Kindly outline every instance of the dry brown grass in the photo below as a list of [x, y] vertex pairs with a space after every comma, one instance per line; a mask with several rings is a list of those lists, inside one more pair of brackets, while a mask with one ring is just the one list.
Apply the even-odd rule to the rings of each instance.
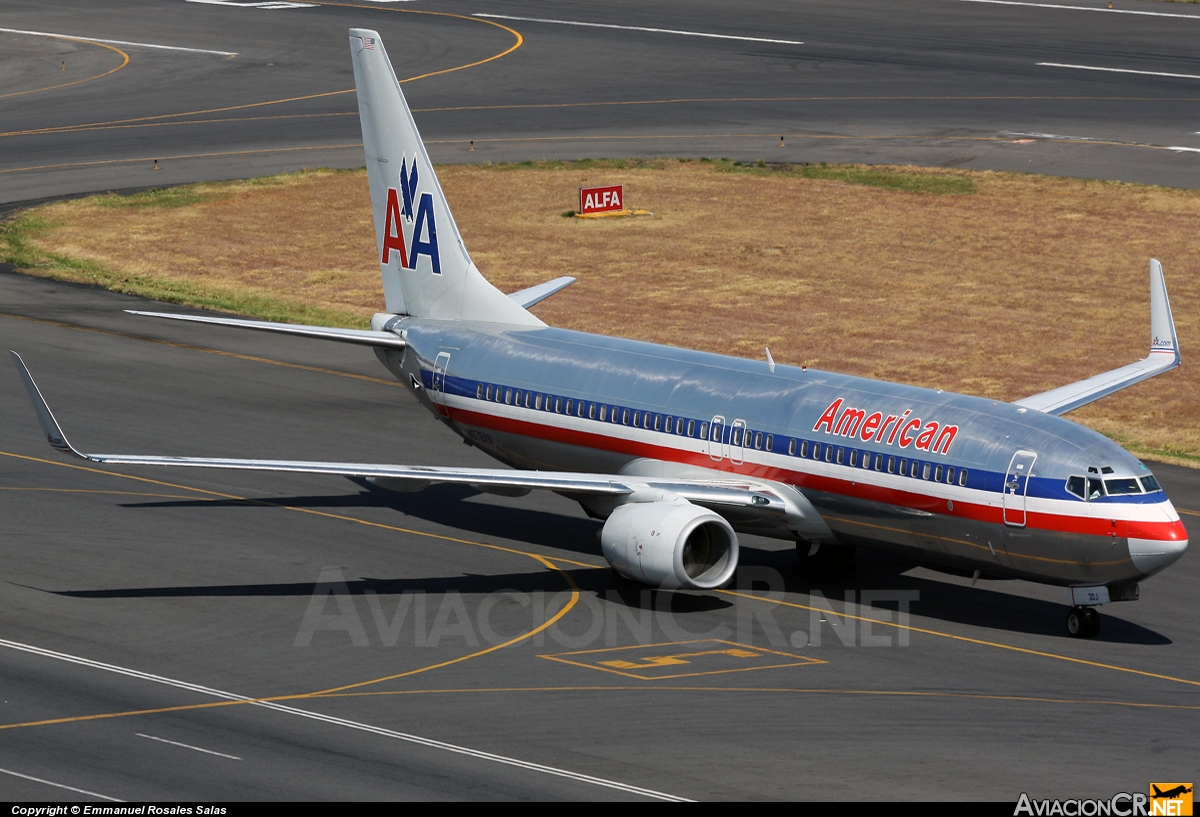
[[[935, 171], [974, 182], [975, 192], [967, 195], [933, 195], [804, 178], [792, 172], [670, 161], [607, 169], [603, 165], [445, 166], [438, 173], [477, 265], [500, 288], [509, 292], [563, 274], [577, 275], [580, 282], [534, 309], [549, 324], [758, 358], [769, 345], [776, 360], [1009, 400], [1042, 391], [1144, 357], [1148, 346], [1148, 258], [1163, 261], [1184, 356], [1200, 352], [1200, 251], [1194, 238], [1200, 225], [1200, 192], [992, 172]], [[199, 203], [169, 207], [115, 207], [93, 199], [49, 205], [36, 215], [57, 225], [35, 240], [39, 248], [127, 271], [170, 276], [365, 315], [383, 309], [364, 173], [317, 172], [261, 182], [194, 186]], [[1200, 457], [1200, 366], [1185, 367], [1079, 410], [1070, 416], [1149, 454]], [[629, 204], [654, 210], [654, 217], [589, 220], [562, 218], [581, 184], [625, 183]]]

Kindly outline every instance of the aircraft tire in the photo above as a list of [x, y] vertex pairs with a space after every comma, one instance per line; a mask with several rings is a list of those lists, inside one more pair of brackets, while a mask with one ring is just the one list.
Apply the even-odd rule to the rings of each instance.
[[1099, 634], [1100, 620], [1099, 615], [1093, 607], [1075, 606], [1069, 610], [1066, 623], [1068, 634], [1075, 638], [1092, 638]]

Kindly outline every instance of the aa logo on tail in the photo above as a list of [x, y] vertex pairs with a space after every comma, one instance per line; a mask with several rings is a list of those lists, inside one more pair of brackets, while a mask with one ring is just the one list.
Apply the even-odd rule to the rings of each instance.
[[437, 238], [432, 194], [428, 192], [418, 193], [418, 169], [415, 155], [410, 168], [406, 156], [402, 158], [399, 174], [399, 190], [394, 187], [388, 187], [381, 264], [390, 264], [392, 251], [399, 252], [400, 266], [415, 271], [419, 257], [424, 255], [430, 258], [433, 274], [441, 274], [440, 257]]

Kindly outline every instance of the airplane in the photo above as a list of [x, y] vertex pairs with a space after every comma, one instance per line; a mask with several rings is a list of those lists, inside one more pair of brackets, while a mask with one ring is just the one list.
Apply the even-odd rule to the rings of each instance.
[[1193, 792], [1193, 788], [1182, 784], [1176, 786], [1165, 791], [1160, 790], [1157, 785], [1151, 784], [1154, 793], [1150, 796], [1154, 799], [1158, 799], [1162, 798], [1169, 799], [1173, 799], [1179, 797], [1180, 795]]
[[349, 36], [386, 309], [362, 330], [131, 310], [134, 314], [319, 338], [371, 347], [385, 367], [450, 430], [509, 468], [490, 468], [91, 454], [70, 445], [18, 354], [12, 353], [47, 440], [61, 452], [100, 463], [301, 472], [364, 478], [381, 488], [412, 492], [436, 483], [456, 483], [508, 497], [545, 489], [575, 500], [593, 517], [604, 520], [599, 548], [607, 562], [624, 578], [666, 589], [711, 590], [729, 583], [739, 562], [738, 532], [795, 541], [800, 562], [815, 568], [846, 566], [858, 545], [891, 552], [924, 564], [1061, 586], [1069, 591], [1068, 634], [1092, 638], [1099, 633], [1098, 605], [1139, 598], [1139, 582], [1177, 561], [1187, 549], [1187, 529], [1148, 467], [1111, 440], [1060, 415], [1180, 365], [1180, 354], [1161, 264], [1150, 261], [1151, 347], [1147, 357], [1130, 365], [1011, 403], [779, 364], [739, 358], [549, 327], [527, 309], [576, 280], [566, 276], [506, 296], [483, 277], [463, 242], [378, 33], [351, 28]]

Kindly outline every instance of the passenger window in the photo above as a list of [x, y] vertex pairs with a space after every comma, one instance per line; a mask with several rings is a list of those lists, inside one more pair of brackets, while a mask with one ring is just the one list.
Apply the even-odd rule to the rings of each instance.
[[951, 466], [947, 468], [947, 473], [946, 480], [947, 484], [953, 484], [955, 479], [955, 468]]
[[662, 415], [656, 414], [654, 420], [654, 430], [659, 431], [662, 427]]
[[801, 441], [800, 456], [806, 458], [808, 455], [809, 444], [808, 441]]
[[534, 400], [534, 408], [537, 410], [541, 410], [542, 406], [542, 394], [536, 394]]
[[572, 408], [573, 410], [573, 402], [570, 398], [566, 402], [566, 414], [569, 415], [573, 413]]
[[795, 455], [797, 446], [797, 442], [795, 438], [790, 438], [788, 445], [788, 455], [790, 456]]
[[531, 407], [532, 403], [533, 395], [531, 392], [525, 392], [524, 399], [524, 406], [527, 408]]
[[[921, 478], [926, 480], [930, 480], [931, 470], [931, 463], [924, 463], [921, 473]], [[914, 465], [914, 477], [916, 476], [915, 463]]]
[[490, 402], [493, 398], [493, 386], [489, 384], [486, 388], [486, 399]]
[[968, 472], [964, 469], [959, 471], [958, 484], [964, 487], [967, 485], [968, 476]]
[[880, 454], [881, 455], [875, 455], [874, 462], [874, 470], [878, 472], [882, 470], [882, 467], [884, 459], [884, 455]]
[[814, 442], [812, 446], [812, 458], [815, 460], [820, 460], [821, 456], [821, 451], [822, 445], [818, 442]]
[[640, 427], [641, 417], [641, 411], [633, 411], [633, 427]]
[[907, 476], [907, 460], [903, 459], [899, 459], [899, 474], [902, 476]]
[[851, 450], [849, 458], [849, 465], [853, 467], [858, 465], [858, 452], [855, 450]]
[[476, 395], [477, 399], [482, 399], [484, 392], [484, 388], [483, 384], [478, 384], [477, 389], [477, 393]]
[[630, 421], [630, 413], [629, 409], [622, 409], [622, 424], [629, 425]]
[[763, 448], [763, 434], [760, 432], [756, 432], [755, 437], [754, 448], [760, 450]]
[[607, 405], [599, 405], [599, 420], [603, 422], [607, 420]]
[[512, 389], [506, 389], [505, 394], [505, 398], [504, 403], [512, 405], [512, 400], [513, 394]]
[[824, 458], [826, 462], [832, 462], [832, 459], [834, 450], [832, 446], [827, 445], [825, 448], [825, 454]]
[[673, 432], [673, 424], [674, 418], [670, 416], [666, 416], [664, 423], [664, 431], [669, 434]]
[[839, 465], [843, 464], [844, 458], [844, 450], [842, 447], [838, 447], [836, 453], [836, 461]]
[[560, 398], [555, 398], [554, 407], [554, 411], [557, 413], [562, 413], [562, 398], [558, 397]]
[[1066, 490], [1070, 493], [1075, 495], [1082, 499], [1086, 499], [1085, 492], [1085, 478], [1082, 476], [1073, 476], [1069, 477], [1066, 483]]
[[941, 482], [943, 473], [943, 466], [937, 465], [934, 470], [934, 475], [933, 479], [937, 482]]
[[769, 452], [773, 450], [773, 435], [767, 434], [765, 441], [765, 449]]

